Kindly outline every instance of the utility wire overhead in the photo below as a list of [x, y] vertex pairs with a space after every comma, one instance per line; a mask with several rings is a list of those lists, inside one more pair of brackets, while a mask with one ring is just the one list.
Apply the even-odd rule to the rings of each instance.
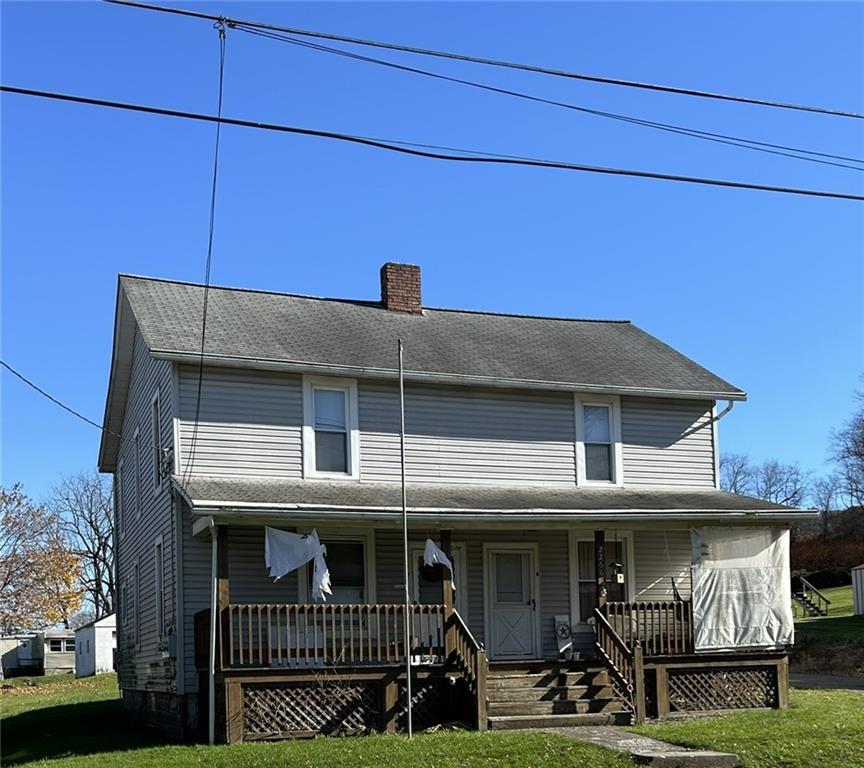
[[458, 152], [464, 154], [452, 154], [415, 148], [419, 145], [413, 142], [374, 138], [325, 130], [219, 116], [80, 96], [0, 84], [0, 91], [42, 98], [187, 119], [323, 138], [363, 145], [420, 157], [459, 162], [527, 166], [671, 181], [703, 185], [857, 201], [864, 201], [864, 195], [840, 192], [761, 184], [720, 179], [590, 165], [512, 155], [504, 155], [459, 148], [445, 148], [449, 152]]
[[220, 141], [222, 123], [221, 119], [223, 99], [226, 38], [224, 25], [219, 20], [213, 24], [219, 36], [218, 88], [216, 124], [214, 146], [214, 154], [210, 198], [208, 235], [203, 298], [201, 340], [197, 381], [195, 413], [189, 457], [183, 479], [188, 481], [194, 462], [199, 426], [205, 352], [209, 290], [211, 273], [215, 220]]
[[32, 389], [61, 408], [88, 424], [103, 432], [118, 438], [122, 441], [124, 438], [119, 434], [109, 429], [90, 419], [61, 401], [40, 387], [6, 362], [0, 359], [0, 365]]
[[588, 108], [576, 104], [549, 99], [531, 94], [455, 77], [358, 54], [341, 49], [308, 42], [282, 34], [260, 30], [236, 23], [232, 28], [249, 34], [287, 43], [292, 45], [415, 74], [531, 101], [564, 108], [584, 113], [699, 139], [782, 156], [812, 162], [864, 172], [862, 167], [824, 160], [817, 158], [829, 158], [857, 163], [864, 163], [863, 159], [815, 151], [791, 146], [759, 141], [736, 136], [705, 131], [684, 126], [653, 121], [626, 115]]
[[238, 25], [308, 37], [337, 41], [354, 45], [379, 48], [491, 66], [514, 69], [552, 76], [661, 92], [791, 110], [810, 112], [856, 119], [864, 119], [863, 113], [749, 97], [732, 95], [695, 89], [580, 73], [533, 65], [423, 48], [354, 37], [245, 20], [234, 19], [223, 16], [129, 0], [103, 0], [111, 4], [216, 21], [222, 21], [230, 27]]

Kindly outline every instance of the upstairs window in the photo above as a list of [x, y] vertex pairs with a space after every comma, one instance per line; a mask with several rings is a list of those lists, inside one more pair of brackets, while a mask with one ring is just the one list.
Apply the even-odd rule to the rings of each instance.
[[584, 405], [583, 409], [584, 429], [585, 471], [586, 480], [593, 481], [609, 481], [613, 480], [612, 461], [612, 448], [610, 414], [611, 407], [607, 405]]
[[124, 501], [123, 497], [124, 487], [124, 474], [123, 461], [121, 460], [118, 464], [115, 476], [115, 490], [114, 502], [115, 524], [118, 534], [122, 534], [124, 530], [124, 510], [123, 505]]
[[154, 487], [154, 492], [158, 492], [161, 488], [163, 479], [162, 450], [161, 420], [160, 397], [158, 390], [152, 400], [151, 409], [152, 456], [153, 467]]
[[618, 398], [604, 398], [576, 399], [577, 478], [579, 484], [621, 485], [623, 480], [621, 464], [620, 411]]
[[306, 378], [304, 384], [304, 469], [307, 477], [344, 477], [355, 478], [359, 476], [359, 442], [357, 426], [357, 391], [355, 382], [346, 380]]
[[141, 475], [142, 471], [141, 460], [141, 443], [139, 430], [136, 429], [133, 436], [134, 448], [134, 474], [135, 500], [136, 518], [141, 516], [142, 509], [142, 480]]

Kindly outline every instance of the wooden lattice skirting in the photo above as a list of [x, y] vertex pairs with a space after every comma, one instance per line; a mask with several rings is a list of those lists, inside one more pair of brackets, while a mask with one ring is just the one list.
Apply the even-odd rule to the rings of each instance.
[[244, 684], [243, 689], [243, 739], [283, 738], [287, 736], [319, 734], [332, 735], [357, 735], [371, 732], [377, 728], [380, 717], [379, 692], [377, 683], [365, 681], [322, 681], [315, 683], [286, 683]]
[[670, 669], [668, 673], [669, 707], [672, 712], [693, 712], [727, 709], [774, 707], [778, 705], [777, 673], [775, 667], [746, 666], [738, 668], [731, 667], [714, 669]]

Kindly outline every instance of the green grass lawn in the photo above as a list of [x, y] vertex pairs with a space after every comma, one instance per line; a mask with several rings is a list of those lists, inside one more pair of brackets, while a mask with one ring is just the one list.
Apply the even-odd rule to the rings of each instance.
[[682, 745], [737, 753], [743, 768], [864, 768], [864, 694], [842, 691], [793, 691], [789, 710], [743, 712], [715, 717], [647, 724], [633, 729], [641, 733]]
[[634, 768], [628, 757], [547, 733], [500, 733], [442, 732], [417, 735], [411, 742], [400, 736], [372, 736], [364, 738], [338, 738], [272, 743], [251, 743], [218, 747], [169, 745], [159, 735], [131, 724], [120, 710], [115, 675], [104, 675], [63, 684], [45, 678], [45, 684], [34, 687], [17, 686], [0, 694], [0, 712], [2, 716], [2, 766], [23, 765], [50, 758], [49, 768], [93, 768], [97, 766], [132, 766], [136, 768], [193, 766], [275, 768], [299, 768], [324, 766], [338, 768], [405, 766], [409, 768], [447, 768], [458, 766], [489, 766], [493, 768], [574, 768], [581, 765], [602, 768]]
[[853, 604], [852, 589], [851, 585], [821, 590], [824, 595], [832, 601], [828, 608], [828, 617], [804, 618], [798, 618], [795, 623], [797, 639], [801, 641], [812, 640], [857, 640], [864, 643], [864, 616], [852, 616]]

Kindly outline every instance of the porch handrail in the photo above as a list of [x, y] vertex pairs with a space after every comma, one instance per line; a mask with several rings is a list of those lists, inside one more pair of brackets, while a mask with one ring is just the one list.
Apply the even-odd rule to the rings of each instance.
[[693, 622], [691, 601], [673, 600], [675, 601], [651, 601], [607, 602], [603, 607], [602, 611], [615, 631], [629, 648], [633, 648], [638, 640], [641, 644], [646, 656], [667, 656], [693, 653]]
[[487, 725], [486, 706], [486, 690], [487, 662], [485, 650], [481, 644], [475, 638], [455, 607], [450, 614], [449, 621], [454, 631], [454, 646], [450, 657], [465, 681], [470, 695], [473, 701], [473, 712], [476, 726], [478, 730], [486, 730]]
[[799, 581], [804, 589], [805, 596], [807, 591], [814, 593], [819, 598], [821, 602], [825, 604], [823, 610], [827, 611], [827, 606], [831, 604], [832, 601], [818, 589], [802, 576], [799, 576]]
[[617, 633], [602, 611], [595, 607], [593, 612], [595, 621], [595, 647], [598, 655], [604, 663], [621, 693], [630, 703], [636, 724], [645, 720], [645, 699], [643, 657], [641, 645], [638, 640], [632, 650]]
[[405, 604], [246, 604], [232, 603], [222, 610], [220, 625], [220, 657], [222, 669], [253, 668], [360, 666], [374, 664], [395, 664], [405, 659], [406, 646], [416, 663], [444, 663], [445, 605], [416, 604], [409, 607], [410, 626], [408, 642], [405, 643], [404, 619]]

